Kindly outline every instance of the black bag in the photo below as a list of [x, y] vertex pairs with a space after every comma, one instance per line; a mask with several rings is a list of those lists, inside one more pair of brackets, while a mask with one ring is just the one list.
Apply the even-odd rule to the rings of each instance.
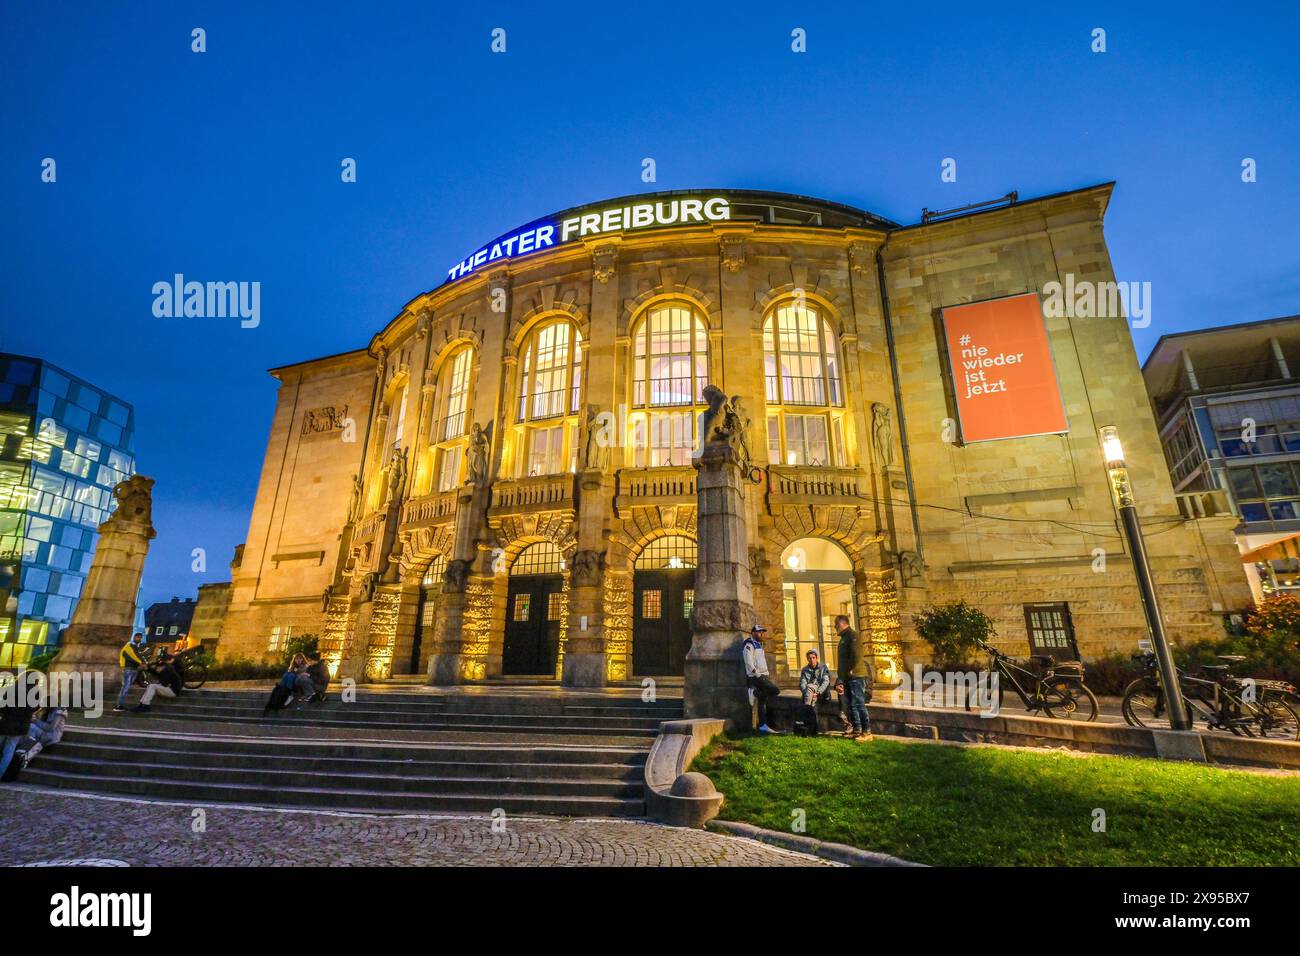
[[292, 690], [281, 683], [277, 683], [271, 692], [266, 706], [265, 711], [277, 711], [287, 706], [292, 697]]
[[792, 728], [796, 735], [814, 736], [819, 733], [818, 716], [816, 706], [812, 704], [800, 704], [795, 707]]

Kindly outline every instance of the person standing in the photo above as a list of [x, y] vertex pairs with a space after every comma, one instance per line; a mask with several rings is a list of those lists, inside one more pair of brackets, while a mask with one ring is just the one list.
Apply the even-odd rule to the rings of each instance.
[[144, 666], [142, 651], [143, 634], [138, 632], [133, 634], [129, 642], [123, 646], [119, 654], [119, 664], [122, 676], [122, 684], [114, 710], [121, 711], [126, 710], [125, 703], [129, 691], [138, 676], [140, 668]]
[[770, 678], [760, 637], [767, 629], [756, 623], [741, 647], [745, 668], [747, 685], [757, 704], [758, 714], [758, 732], [766, 734], [775, 733], [768, 725], [768, 702], [780, 695], [780, 690]]
[[845, 687], [845, 697], [850, 725], [844, 732], [844, 737], [862, 740], [874, 739], [870, 729], [870, 719], [866, 704], [868, 681], [871, 676], [871, 669], [866, 660], [858, 633], [851, 627], [848, 615], [840, 614], [835, 617], [835, 624], [840, 636], [838, 651], [838, 675]]

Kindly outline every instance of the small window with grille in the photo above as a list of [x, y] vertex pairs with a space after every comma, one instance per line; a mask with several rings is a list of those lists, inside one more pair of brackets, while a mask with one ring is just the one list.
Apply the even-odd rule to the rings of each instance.
[[1037, 655], [1049, 655], [1059, 660], [1074, 659], [1078, 657], [1068, 603], [1058, 603], [1025, 605], [1024, 609], [1031, 653]]
[[531, 595], [528, 593], [517, 593], [515, 597], [512, 615], [512, 620], [516, 622], [527, 622], [530, 618]]
[[695, 594], [694, 589], [685, 589], [683, 592], [683, 617], [689, 619], [693, 608]]
[[642, 592], [642, 607], [641, 616], [643, 620], [659, 620], [662, 615], [662, 592], [657, 589], [647, 589]]
[[548, 595], [547, 610], [547, 618], [548, 622], [560, 621], [563, 617], [565, 601], [564, 593], [560, 592], [552, 592]]

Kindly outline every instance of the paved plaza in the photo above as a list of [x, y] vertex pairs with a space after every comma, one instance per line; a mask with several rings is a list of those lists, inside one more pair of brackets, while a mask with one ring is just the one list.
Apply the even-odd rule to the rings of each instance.
[[631, 820], [504, 817], [494, 829], [491, 818], [462, 816], [345, 814], [213, 804], [179, 804], [57, 792], [20, 785], [0, 786], [0, 865], [15, 866], [78, 860], [135, 866], [269, 866], [273, 865], [396, 866], [825, 866], [824, 861], [749, 840]]

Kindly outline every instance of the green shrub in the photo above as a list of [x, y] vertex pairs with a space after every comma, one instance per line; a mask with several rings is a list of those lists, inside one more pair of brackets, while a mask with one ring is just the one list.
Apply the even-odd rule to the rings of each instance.
[[933, 652], [932, 663], [936, 670], [964, 669], [978, 649], [978, 641], [990, 641], [996, 633], [992, 620], [982, 611], [961, 601], [944, 605], [930, 607], [917, 615], [915, 625], [917, 634], [929, 644]]
[[285, 664], [272, 660], [255, 661], [248, 658], [236, 658], [209, 665], [208, 682], [223, 681], [273, 679], [279, 678], [285, 671]]

